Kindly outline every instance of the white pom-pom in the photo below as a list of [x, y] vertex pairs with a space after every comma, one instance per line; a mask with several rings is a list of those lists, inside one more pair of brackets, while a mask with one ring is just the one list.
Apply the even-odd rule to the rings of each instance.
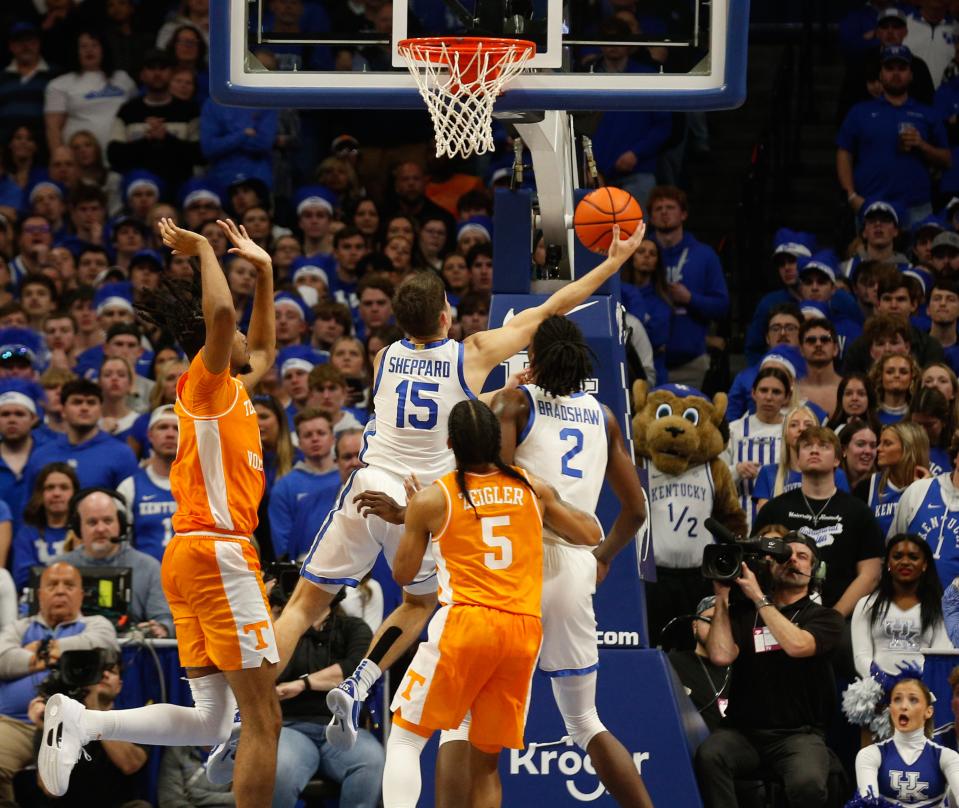
[[868, 725], [868, 729], [871, 731], [877, 742], [885, 740], [893, 736], [893, 730], [889, 708], [887, 706], [877, 715], [873, 719]]
[[875, 679], [868, 677], [864, 679], [858, 679], [847, 687], [842, 696], [842, 710], [848, 721], [854, 725], [868, 727], [877, 717], [876, 709], [884, 694], [882, 687]]

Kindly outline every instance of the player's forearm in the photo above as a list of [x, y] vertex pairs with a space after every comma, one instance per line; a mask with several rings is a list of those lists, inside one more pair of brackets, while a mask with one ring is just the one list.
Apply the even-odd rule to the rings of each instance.
[[200, 268], [202, 297], [202, 309], [205, 323], [208, 329], [212, 327], [214, 323], [229, 317], [235, 319], [235, 311], [231, 294], [226, 277], [221, 268], [211, 245], [205, 240], [200, 243], [198, 250], [198, 256]]
[[593, 552], [597, 559], [607, 564], [611, 563], [615, 556], [633, 540], [645, 521], [645, 509], [641, 507], [639, 509], [633, 508], [622, 510], [613, 525], [605, 540]]
[[608, 257], [596, 267], [585, 275], [571, 282], [557, 291], [543, 304], [547, 311], [547, 317], [554, 314], [565, 315], [576, 306], [582, 303], [591, 295], [607, 280], [619, 271], [621, 267], [630, 256], [624, 254]]
[[257, 271], [257, 280], [252, 313], [247, 336], [248, 351], [275, 351], [276, 336], [275, 331], [275, 314], [272, 266]]

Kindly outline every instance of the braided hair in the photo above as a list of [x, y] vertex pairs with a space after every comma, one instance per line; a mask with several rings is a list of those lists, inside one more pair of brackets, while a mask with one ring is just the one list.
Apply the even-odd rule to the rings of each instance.
[[535, 383], [554, 396], [566, 396], [581, 390], [585, 380], [592, 375], [595, 354], [586, 342], [581, 330], [576, 324], [564, 316], [553, 315], [543, 321], [533, 336], [531, 350]]
[[487, 405], [477, 399], [469, 399], [458, 403], [453, 407], [449, 419], [449, 434], [451, 445], [456, 461], [456, 482], [467, 502], [473, 509], [477, 519], [479, 515], [466, 484], [466, 467], [487, 464], [492, 464], [503, 474], [518, 481], [528, 489], [533, 490], [525, 476], [500, 459], [501, 435], [499, 421]]
[[158, 288], [154, 290], [142, 290], [142, 296], [135, 304], [137, 315], [143, 320], [177, 342], [191, 361], [206, 343], [206, 326], [202, 310], [202, 293], [199, 276], [195, 273], [192, 281], [172, 279], [162, 275]]

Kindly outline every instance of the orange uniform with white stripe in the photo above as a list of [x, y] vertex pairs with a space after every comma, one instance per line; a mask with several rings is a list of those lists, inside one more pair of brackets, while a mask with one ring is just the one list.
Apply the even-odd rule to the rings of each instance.
[[278, 661], [278, 654], [258, 557], [250, 538], [257, 525], [257, 510], [266, 486], [257, 414], [242, 382], [229, 374], [229, 367], [214, 375], [206, 368], [200, 351], [178, 381], [175, 411], [179, 419], [179, 444], [169, 479], [178, 510], [173, 518], [174, 536], [164, 554], [161, 578], [176, 626], [181, 662], [185, 667], [214, 666], [224, 671], [260, 666], [263, 660]]
[[422, 735], [459, 726], [468, 710], [471, 714], [470, 742], [486, 751], [522, 747], [530, 684], [542, 637], [540, 610], [543, 571], [542, 508], [534, 491], [519, 480], [497, 471], [487, 474], [466, 474], [466, 479], [476, 511], [465, 499], [452, 472], [436, 481], [446, 496], [445, 526], [431, 540], [439, 584], [440, 609], [429, 623], [428, 642], [421, 644], [393, 701], [396, 723]]

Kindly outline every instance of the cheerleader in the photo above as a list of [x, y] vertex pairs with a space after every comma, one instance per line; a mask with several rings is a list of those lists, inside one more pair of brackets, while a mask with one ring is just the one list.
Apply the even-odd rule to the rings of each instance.
[[750, 526], [755, 515], [753, 499], [753, 487], [760, 470], [765, 465], [778, 462], [782, 439], [783, 409], [790, 401], [792, 394], [792, 380], [788, 373], [778, 367], [763, 367], [757, 374], [752, 386], [752, 397], [756, 404], [756, 414], [748, 413], [729, 424], [730, 435], [724, 455], [724, 460], [729, 467], [739, 495], [741, 506], [746, 514]]
[[[903, 678], [895, 684], [890, 693], [890, 719], [894, 730], [892, 739], [867, 746], [858, 753], [856, 760], [857, 786], [860, 798], [847, 803], [847, 808], [868, 805], [909, 806], [927, 808], [936, 808], [943, 805], [948, 791], [959, 794], [959, 754], [929, 740], [933, 713], [932, 696], [925, 684], [916, 678]], [[867, 800], [878, 796], [878, 801]]]

